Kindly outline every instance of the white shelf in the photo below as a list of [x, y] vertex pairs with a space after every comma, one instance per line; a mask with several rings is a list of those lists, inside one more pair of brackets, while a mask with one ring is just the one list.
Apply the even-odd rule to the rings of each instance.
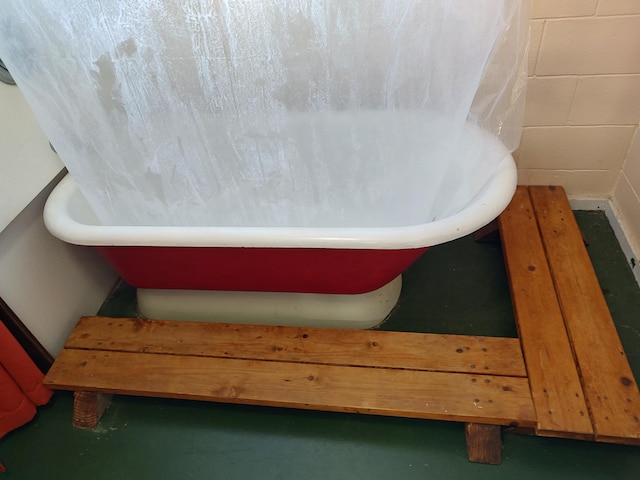
[[49, 143], [18, 87], [0, 83], [0, 233], [25, 208], [64, 167], [63, 163], [50, 148]]

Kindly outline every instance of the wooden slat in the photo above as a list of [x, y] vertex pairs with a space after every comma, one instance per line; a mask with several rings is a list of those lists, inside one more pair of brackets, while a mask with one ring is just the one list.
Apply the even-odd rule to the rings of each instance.
[[633, 443], [640, 443], [640, 394], [592, 265], [564, 190], [560, 187], [530, 187], [530, 193], [558, 295], [583, 382], [583, 387], [594, 425], [597, 440]]
[[172, 355], [64, 349], [47, 375], [45, 384], [54, 388], [235, 403], [386, 415], [490, 424], [532, 426], [536, 423], [527, 378], [415, 371], [378, 368], [331, 366], [324, 365]]
[[564, 323], [528, 193], [526, 187], [519, 187], [512, 201], [499, 220], [504, 255], [511, 286], [512, 299], [538, 422], [537, 433], [541, 435], [559, 436], [575, 438], [593, 438], [593, 431], [585, 400]]
[[255, 359], [336, 365], [372, 366], [407, 369], [475, 373], [525, 377], [526, 373], [518, 339], [424, 334], [360, 330], [341, 330], [329, 329], [166, 321], [157, 321], [138, 319], [118, 319], [103, 317], [86, 317], [81, 319], [66, 344], [66, 348], [75, 348], [204, 356], [245, 359]]

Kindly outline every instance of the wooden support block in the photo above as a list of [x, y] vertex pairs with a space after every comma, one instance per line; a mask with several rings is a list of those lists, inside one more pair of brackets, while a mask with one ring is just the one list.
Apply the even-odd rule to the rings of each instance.
[[82, 429], [96, 429], [101, 417], [110, 404], [112, 395], [88, 391], [74, 391], [74, 399], [72, 423], [74, 427]]
[[511, 289], [513, 304], [537, 418], [537, 434], [542, 435], [587, 439], [592, 439], [594, 434], [580, 380], [565, 326], [561, 308], [556, 295], [553, 282], [527, 188], [519, 186], [512, 202], [499, 219], [502, 243]]
[[465, 432], [468, 458], [470, 462], [496, 465], [501, 463], [501, 452], [502, 448], [501, 433], [501, 426], [467, 423], [465, 427]]
[[593, 423], [597, 440], [621, 443], [640, 444], [640, 394], [594, 270], [564, 190], [560, 187], [528, 187], [536, 215], [549, 264], [580, 374]]

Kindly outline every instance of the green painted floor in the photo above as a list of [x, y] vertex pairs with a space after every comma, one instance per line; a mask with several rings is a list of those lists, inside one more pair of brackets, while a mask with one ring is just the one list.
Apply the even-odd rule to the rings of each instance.
[[[526, 436], [506, 432], [503, 436], [503, 462], [498, 467], [468, 463], [462, 424], [397, 418], [213, 404], [174, 400], [126, 397], [116, 397], [96, 431], [82, 431], [71, 428], [72, 395], [60, 391], [30, 424], [4, 438], [0, 444], [0, 457], [7, 469], [0, 479], [304, 479], [508, 479], [519, 478], [640, 479], [640, 447], [634, 447]], [[430, 249], [405, 275], [402, 299], [383, 329], [443, 333], [516, 336], [501, 250], [498, 244], [478, 244], [469, 237]], [[640, 291], [602, 212], [577, 212], [576, 216], [590, 244], [589, 251], [636, 378], [640, 378]], [[101, 309], [102, 315], [129, 316], [135, 312], [135, 293], [125, 285]]]

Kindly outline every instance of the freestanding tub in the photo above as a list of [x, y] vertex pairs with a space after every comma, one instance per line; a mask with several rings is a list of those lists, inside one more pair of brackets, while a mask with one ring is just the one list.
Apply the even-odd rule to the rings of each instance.
[[423, 224], [396, 227], [318, 228], [124, 226], [99, 224], [71, 176], [65, 177], [50, 195], [45, 208], [45, 222], [51, 233], [66, 242], [94, 247], [109, 261], [127, 283], [138, 288], [139, 309], [147, 317], [235, 322], [356, 328], [370, 328], [385, 319], [397, 301], [400, 293], [401, 273], [431, 246], [459, 238], [476, 230], [496, 218], [507, 205], [515, 191], [517, 174], [512, 156], [495, 137], [483, 131], [479, 136], [475, 136], [492, 145], [489, 150], [500, 153], [494, 173], [479, 192], [468, 199], [466, 206], [453, 215]]
[[[526, 0], [484, 0], [470, 9], [466, 0], [390, 1], [385, 0], [239, 1], [116, 0], [103, 3], [98, 13], [74, 0], [8, 1], [0, 9], [0, 54], [73, 179], [63, 180], [50, 197], [45, 214], [49, 230], [64, 241], [98, 248], [128, 283], [138, 288], [141, 313], [151, 317], [195, 318], [189, 311], [204, 303], [197, 318], [282, 323], [302, 321], [327, 326], [369, 326], [383, 320], [398, 298], [401, 272], [429, 247], [468, 234], [496, 217], [511, 199], [517, 179], [511, 153], [519, 144], [526, 86], [526, 49], [530, 17]], [[367, 312], [371, 303], [381, 306], [352, 323], [346, 317]], [[171, 309], [156, 309], [158, 303], [171, 304]]]

